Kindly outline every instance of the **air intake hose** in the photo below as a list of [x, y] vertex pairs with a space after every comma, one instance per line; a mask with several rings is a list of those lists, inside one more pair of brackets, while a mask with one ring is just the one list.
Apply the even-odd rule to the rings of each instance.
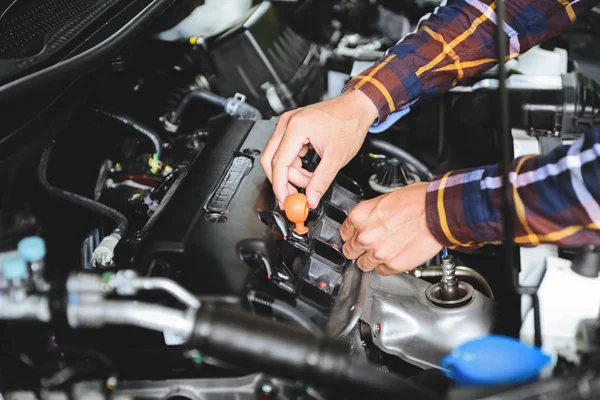
[[401, 378], [389, 373], [384, 373], [367, 364], [351, 363], [349, 345], [337, 339], [321, 335], [317, 336], [302, 328], [257, 316], [241, 310], [204, 303], [198, 312], [195, 326], [188, 345], [206, 355], [256, 371], [260, 371], [277, 376], [312, 383], [323, 387], [334, 388], [352, 397], [359, 396], [366, 398], [404, 398], [437, 399], [436, 395]]

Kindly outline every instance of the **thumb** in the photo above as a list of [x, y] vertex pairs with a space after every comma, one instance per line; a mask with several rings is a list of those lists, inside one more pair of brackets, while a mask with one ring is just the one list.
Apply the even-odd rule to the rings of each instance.
[[308, 184], [306, 190], [309, 205], [312, 209], [317, 207], [324, 193], [328, 190], [334, 179], [339, 169], [330, 161], [330, 158], [322, 158], [313, 175]]

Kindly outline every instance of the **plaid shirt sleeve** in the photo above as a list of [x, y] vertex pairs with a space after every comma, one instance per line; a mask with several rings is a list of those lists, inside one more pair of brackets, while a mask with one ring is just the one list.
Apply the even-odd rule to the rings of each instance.
[[[526, 156], [514, 160], [510, 177], [513, 187], [515, 226], [515, 242], [523, 246], [533, 246], [545, 243], [550, 243], [568, 247], [577, 247], [587, 244], [600, 244], [600, 127], [595, 127], [570, 146], [562, 146], [544, 156]], [[503, 239], [501, 208], [502, 202], [502, 172], [499, 164], [486, 167], [452, 171], [429, 182], [426, 198], [426, 213], [429, 229], [441, 244], [460, 250], [468, 250], [490, 243], [497, 243]]]
[[[456, 85], [458, 81], [474, 76], [492, 67], [496, 62], [495, 34], [497, 18], [495, 12], [496, 0], [450, 0], [448, 4], [423, 17], [419, 23], [416, 31], [408, 35], [388, 51], [382, 59], [353, 79], [344, 87], [344, 91], [351, 89], [358, 89], [367, 95], [377, 107], [379, 112], [378, 124], [386, 120], [391, 113], [402, 110], [414, 102], [446, 91]], [[513, 58], [560, 32], [599, 1], [597, 0], [506, 0], [506, 31], [508, 38], [508, 58]]]

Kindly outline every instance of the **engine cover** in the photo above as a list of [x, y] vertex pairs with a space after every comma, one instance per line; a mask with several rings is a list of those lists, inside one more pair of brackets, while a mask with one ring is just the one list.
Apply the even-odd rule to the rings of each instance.
[[189, 169], [178, 189], [170, 200], [146, 240], [146, 245], [153, 257], [164, 260], [175, 267], [179, 274], [178, 281], [195, 293], [214, 294], [238, 294], [242, 289], [251, 268], [236, 253], [236, 245], [244, 239], [257, 238], [273, 245], [275, 239], [268, 226], [262, 223], [257, 216], [257, 209], [272, 209], [275, 203], [272, 189], [257, 158], [274, 131], [275, 121], [262, 121], [255, 124], [250, 121], [233, 121], [208, 156], [198, 157]]

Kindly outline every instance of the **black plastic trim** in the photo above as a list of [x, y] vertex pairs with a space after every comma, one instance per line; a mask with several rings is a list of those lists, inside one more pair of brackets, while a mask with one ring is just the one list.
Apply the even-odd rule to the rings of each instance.
[[134, 18], [107, 39], [85, 51], [79, 54], [36, 72], [0, 86], [0, 104], [15, 96], [23, 95], [25, 91], [36, 89], [50, 81], [62, 78], [73, 79], [73, 75], [88, 72], [94, 68], [99, 61], [116, 53], [129, 41], [131, 36], [136, 34], [168, 8], [176, 2], [176, 0], [154, 0], [147, 6]]

